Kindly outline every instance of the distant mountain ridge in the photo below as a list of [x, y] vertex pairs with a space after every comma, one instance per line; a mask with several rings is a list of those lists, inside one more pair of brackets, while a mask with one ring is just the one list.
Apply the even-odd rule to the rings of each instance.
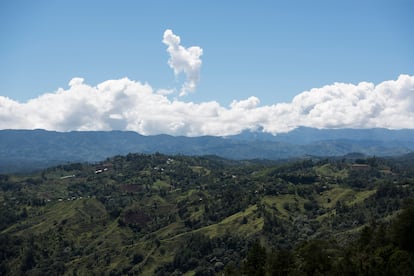
[[158, 152], [166, 154], [201, 155], [214, 155], [231, 159], [270, 159], [274, 160], [306, 156], [310, 155], [319, 156], [341, 156], [353, 152], [359, 152], [367, 155], [392, 156], [404, 154], [414, 151], [414, 130], [362, 129], [317, 129], [301, 127], [290, 132], [274, 136], [263, 132], [246, 132], [236, 135], [224, 137], [205, 136], [193, 137], [162, 135], [145, 136], [129, 131], [86, 131], [58, 132], [42, 130], [0, 130], [0, 172], [8, 172], [39, 169], [52, 165], [68, 162], [96, 162], [115, 155], [124, 155], [130, 153], [151, 153]]
[[345, 128], [343, 129], [321, 129], [305, 127], [299, 127], [289, 132], [274, 135], [260, 131], [256, 132], [245, 131], [240, 134], [228, 137], [243, 140], [261, 140], [285, 142], [302, 145], [320, 141], [331, 140], [355, 140], [360, 141], [369, 140], [367, 141], [374, 140], [384, 142], [395, 142], [397, 141], [407, 143], [410, 147], [414, 147], [414, 129], [409, 129], [393, 130], [382, 128], [358, 129]]

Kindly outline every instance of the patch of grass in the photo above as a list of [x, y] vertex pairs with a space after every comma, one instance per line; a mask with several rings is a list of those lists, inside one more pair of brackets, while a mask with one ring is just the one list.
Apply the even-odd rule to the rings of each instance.
[[322, 207], [326, 209], [330, 209], [334, 208], [338, 201], [341, 201], [350, 206], [353, 205], [358, 204], [362, 202], [366, 199], [375, 194], [376, 190], [356, 191], [350, 188], [335, 186], [331, 189], [323, 192], [317, 197], [318, 204]]
[[329, 164], [325, 164], [319, 167], [315, 167], [315, 171], [318, 175], [323, 176], [335, 176], [337, 170]]
[[350, 201], [346, 203], [349, 205], [355, 205], [360, 203], [363, 202], [363, 201], [376, 193], [376, 189], [372, 189], [374, 190], [368, 190], [364, 191], [356, 192], [353, 199]]
[[325, 177], [337, 178], [342, 179], [346, 178], [348, 175], [348, 171], [345, 169], [339, 170], [334, 166], [330, 164], [324, 164], [324, 165], [317, 167], [314, 168], [314, 172], [315, 171], [317, 175]]
[[[210, 237], [211, 238], [225, 235], [226, 233], [230, 233], [242, 236], [251, 236], [262, 230], [264, 223], [264, 219], [256, 214], [257, 208], [255, 204], [242, 211], [234, 214], [215, 224], [210, 225], [193, 230], [179, 233], [175, 235], [173, 234], [185, 229], [182, 223], [175, 223], [157, 231], [157, 236], [161, 238], [166, 237], [161, 241], [166, 242], [171, 242], [184, 237], [193, 233], [201, 233]], [[174, 227], [170, 226], [174, 225]]]
[[[262, 217], [258, 218], [256, 214], [257, 206], [253, 205], [242, 211], [234, 214], [224, 219], [216, 224], [213, 224], [196, 230], [193, 232], [200, 232], [210, 237], [222, 236], [228, 233], [237, 234], [241, 236], [248, 236], [253, 235], [258, 232], [262, 230], [264, 224], [264, 220]], [[247, 219], [246, 223], [242, 223], [244, 219]]]
[[178, 202], [185, 199], [190, 198], [193, 194], [197, 192], [198, 191], [194, 189], [190, 189], [186, 191], [179, 194], [174, 195], [175, 202]]
[[340, 187], [337, 185], [332, 185], [332, 189], [322, 192], [317, 198], [318, 205], [326, 209], [330, 209], [334, 207], [338, 201], [342, 201], [346, 202], [352, 199], [355, 193], [351, 188]]
[[161, 240], [167, 240], [177, 236], [177, 233], [183, 232], [185, 228], [184, 224], [180, 222], [176, 222], [172, 223], [167, 226], [160, 229], [153, 233]]
[[152, 188], [155, 190], [168, 189], [172, 186], [169, 184], [165, 181], [158, 179], [152, 184]]
[[210, 174], [210, 170], [207, 169], [201, 166], [189, 166], [192, 171], [196, 173], [207, 175], [209, 175]]
[[[269, 207], [277, 210], [277, 212], [281, 214], [281, 216], [287, 218], [289, 217], [291, 212], [300, 211], [300, 212], [304, 212], [303, 204], [307, 201], [306, 200], [296, 195], [288, 194], [284, 195], [272, 196], [265, 196], [262, 201], [264, 203]], [[288, 206], [292, 210], [288, 210], [284, 207]]]
[[195, 210], [191, 212], [190, 219], [192, 220], [196, 220], [202, 218], [202, 217], [205, 212], [203, 207], [198, 207], [198, 211]]

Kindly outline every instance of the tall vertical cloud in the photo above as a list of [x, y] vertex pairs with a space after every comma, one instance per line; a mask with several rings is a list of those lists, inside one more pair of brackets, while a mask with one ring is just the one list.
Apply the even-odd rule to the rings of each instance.
[[168, 46], [167, 50], [170, 56], [168, 63], [170, 67], [174, 70], [175, 76], [183, 72], [186, 76], [186, 80], [183, 85], [180, 91], [180, 96], [184, 96], [189, 93], [194, 91], [200, 78], [200, 69], [203, 61], [199, 58], [202, 56], [203, 52], [202, 48], [195, 46], [190, 47], [186, 48], [181, 45], [180, 37], [174, 34], [172, 30], [168, 29], [164, 31], [163, 39], [163, 43]]

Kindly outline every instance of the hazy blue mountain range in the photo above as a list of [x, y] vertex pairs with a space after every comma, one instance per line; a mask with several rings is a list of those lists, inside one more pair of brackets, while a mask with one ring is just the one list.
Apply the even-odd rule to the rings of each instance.
[[301, 127], [290, 132], [275, 136], [261, 132], [244, 132], [238, 135], [223, 137], [204, 136], [200, 137], [179, 137], [164, 135], [144, 136], [134, 132], [119, 131], [59, 132], [40, 130], [0, 130], [0, 172], [8, 172], [37, 169], [65, 162], [92, 162], [99, 161], [111, 156], [132, 153], [151, 153], [158, 152], [168, 154], [199, 155], [214, 155], [231, 159], [269, 159], [276, 160], [310, 155], [319, 156], [341, 156], [353, 152], [359, 152], [367, 155], [388, 156], [400, 155], [414, 151], [414, 130], [360, 129], [345, 129], [323, 130]]

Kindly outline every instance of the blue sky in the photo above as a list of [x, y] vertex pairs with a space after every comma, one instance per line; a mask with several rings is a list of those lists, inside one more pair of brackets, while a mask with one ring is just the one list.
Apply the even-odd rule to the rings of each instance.
[[384, 80], [395, 79], [400, 74], [414, 74], [414, 45], [413, 20], [414, 5], [412, 1], [393, 0], [387, 1], [172, 1], [41, 1], [1, 0], [0, 5], [0, 94], [19, 101], [24, 101], [60, 87], [66, 88], [69, 81], [74, 77], [83, 77], [88, 84], [95, 85], [106, 80], [127, 77], [136, 81], [147, 82], [155, 88], [178, 89], [183, 76], [176, 78], [167, 64], [168, 56], [165, 45], [161, 42], [164, 29], [171, 29], [180, 36], [183, 46], [200, 46], [203, 50], [201, 76], [197, 89], [186, 97], [187, 101], [201, 102], [215, 100], [225, 105], [236, 99], [243, 99], [249, 96], [257, 96], [263, 105], [289, 101], [300, 92], [336, 82], [356, 83], [363, 81], [378, 83]]
[[133, 130], [143, 134], [204, 135], [230, 135], [247, 129], [254, 130], [260, 129], [275, 134], [303, 126], [323, 128], [368, 128], [372, 127], [397, 128], [414, 128], [414, 2], [409, 0], [357, 0], [227, 1], [142, 1], [74, 0], [70, 1], [50, 0], [0, 0], [0, 128], [41, 128], [60, 131], [79, 130]]

